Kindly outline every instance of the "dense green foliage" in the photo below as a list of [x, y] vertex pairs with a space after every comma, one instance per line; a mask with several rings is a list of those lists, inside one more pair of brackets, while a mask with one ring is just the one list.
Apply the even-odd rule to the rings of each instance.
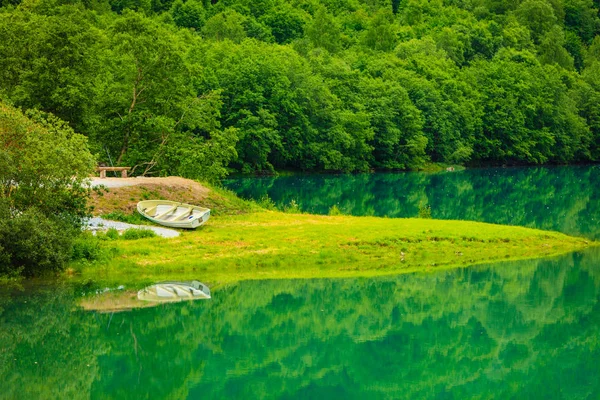
[[94, 160], [87, 148], [87, 139], [73, 131], [51, 115], [33, 112], [26, 116], [12, 107], [0, 103], [0, 273], [22, 272], [31, 275], [45, 271], [61, 269], [70, 256], [72, 240], [78, 233], [83, 219], [88, 213], [86, 202], [89, 192], [83, 181], [93, 168]]
[[245, 0], [85, 0], [0, 0], [0, 94], [18, 106], [50, 111], [90, 138], [90, 145], [103, 162], [134, 166], [134, 174], [173, 174], [213, 180], [226, 174], [228, 166], [247, 172], [286, 169], [345, 171], [416, 168], [429, 161], [451, 163], [561, 163], [600, 160], [600, 22], [597, 5], [591, 0], [476, 0], [468, 2], [452, 0], [361, 1], [271, 0], [256, 2]]

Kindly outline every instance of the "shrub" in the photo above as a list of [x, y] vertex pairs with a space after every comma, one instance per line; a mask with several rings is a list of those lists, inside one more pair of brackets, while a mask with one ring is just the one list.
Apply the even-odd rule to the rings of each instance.
[[0, 256], [4, 262], [0, 267], [0, 272], [6, 274], [16, 271], [28, 276], [61, 270], [69, 259], [74, 236], [73, 228], [67, 223], [56, 218], [49, 218], [35, 208], [31, 208], [11, 218], [0, 218], [0, 246], [3, 250]]
[[[0, 274], [7, 273], [9, 272], [10, 259], [10, 255], [0, 244]], [[2, 278], [0, 275], [0, 279]]]
[[430, 219], [432, 218], [431, 211], [431, 207], [425, 203], [426, 204], [421, 203], [419, 207], [419, 211], [418, 216], [419, 218]]
[[88, 201], [90, 190], [84, 182], [94, 167], [94, 159], [87, 147], [87, 138], [75, 133], [66, 123], [51, 115], [31, 110], [26, 116], [17, 109], [0, 102], [0, 273], [13, 274], [17, 271], [28, 276], [62, 269], [71, 256], [73, 240], [80, 234], [84, 218], [89, 215]]
[[108, 239], [113, 240], [118, 240], [120, 236], [120, 235], [117, 229], [115, 228], [110, 228], [105, 232], [104, 236]]
[[134, 240], [146, 238], [152, 238], [157, 236], [155, 232], [149, 229], [132, 229], [134, 228], [125, 230], [121, 236], [122, 240]]
[[103, 258], [105, 252], [103, 250], [100, 244], [99, 240], [88, 232], [86, 232], [74, 241], [72, 248], [71, 255], [71, 261], [95, 261]]
[[298, 203], [293, 199], [292, 199], [289, 204], [289, 205], [285, 207], [283, 211], [287, 213], [300, 213], [302, 212], [300, 207]]
[[338, 205], [334, 205], [329, 209], [329, 213], [327, 213], [331, 216], [335, 216], [344, 215], [342, 211], [336, 206]]
[[276, 204], [275, 203], [268, 195], [268, 194], [263, 195], [260, 199], [256, 201], [259, 206], [265, 209], [273, 211], [277, 210]]
[[118, 210], [102, 215], [104, 219], [123, 222], [131, 224], [147, 224], [150, 222], [143, 217], [137, 212], [134, 211], [132, 214], [126, 214], [123, 212]]
[[118, 230], [114, 228], [110, 228], [105, 232], [96, 234], [98, 240], [134, 240], [146, 238], [152, 238], [157, 236], [155, 232], [149, 229], [143, 229], [131, 228], [126, 230], [120, 234]]

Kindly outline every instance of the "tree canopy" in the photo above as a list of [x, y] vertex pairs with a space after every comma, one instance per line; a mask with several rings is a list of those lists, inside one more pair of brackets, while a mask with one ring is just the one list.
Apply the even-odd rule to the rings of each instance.
[[280, 169], [319, 171], [352, 171], [412, 169], [429, 162], [486, 164], [535, 164], [598, 161], [600, 156], [600, 21], [597, 4], [590, 0], [478, 0], [474, 2], [421, 0], [395, 1], [338, 1], [156, 0], [27, 0], [0, 1], [0, 96], [19, 107], [52, 113], [89, 138], [90, 147], [102, 162], [133, 166], [135, 174], [177, 174], [193, 178], [218, 179], [232, 169], [247, 172], [270, 172]]

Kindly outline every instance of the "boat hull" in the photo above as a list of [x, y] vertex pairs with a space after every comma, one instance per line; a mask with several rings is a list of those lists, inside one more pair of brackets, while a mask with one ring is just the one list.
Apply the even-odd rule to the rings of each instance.
[[204, 224], [210, 218], [210, 209], [183, 203], [164, 200], [148, 200], [137, 203], [137, 209], [139, 213], [148, 219], [158, 224], [169, 227], [174, 228], [194, 229]]

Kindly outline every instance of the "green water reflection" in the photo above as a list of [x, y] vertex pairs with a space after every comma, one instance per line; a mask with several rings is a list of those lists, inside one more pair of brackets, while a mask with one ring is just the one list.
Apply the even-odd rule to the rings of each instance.
[[272, 281], [245, 282], [213, 292], [213, 300], [168, 305], [113, 314], [81, 311], [74, 306], [83, 288], [65, 284], [4, 291], [0, 301], [0, 397], [12, 399], [53, 398], [120, 398], [132, 399], [239, 398], [330, 399], [428, 398], [451, 399], [481, 398], [600, 399], [600, 248], [549, 260], [539, 260], [475, 267], [429, 274], [415, 274], [375, 279]]
[[385, 173], [354, 175], [320, 175], [256, 178], [241, 178], [225, 180], [224, 184], [244, 198], [260, 199], [266, 194], [280, 206], [286, 206], [293, 200], [300, 204], [302, 210], [325, 215], [334, 204], [346, 214], [398, 217], [412, 217], [417, 216], [420, 204], [430, 204], [433, 218], [471, 220], [532, 227], [585, 236], [596, 239], [600, 238], [600, 166], [572, 166], [561, 167], [474, 169], [462, 171], [431, 174], [425, 173]]

